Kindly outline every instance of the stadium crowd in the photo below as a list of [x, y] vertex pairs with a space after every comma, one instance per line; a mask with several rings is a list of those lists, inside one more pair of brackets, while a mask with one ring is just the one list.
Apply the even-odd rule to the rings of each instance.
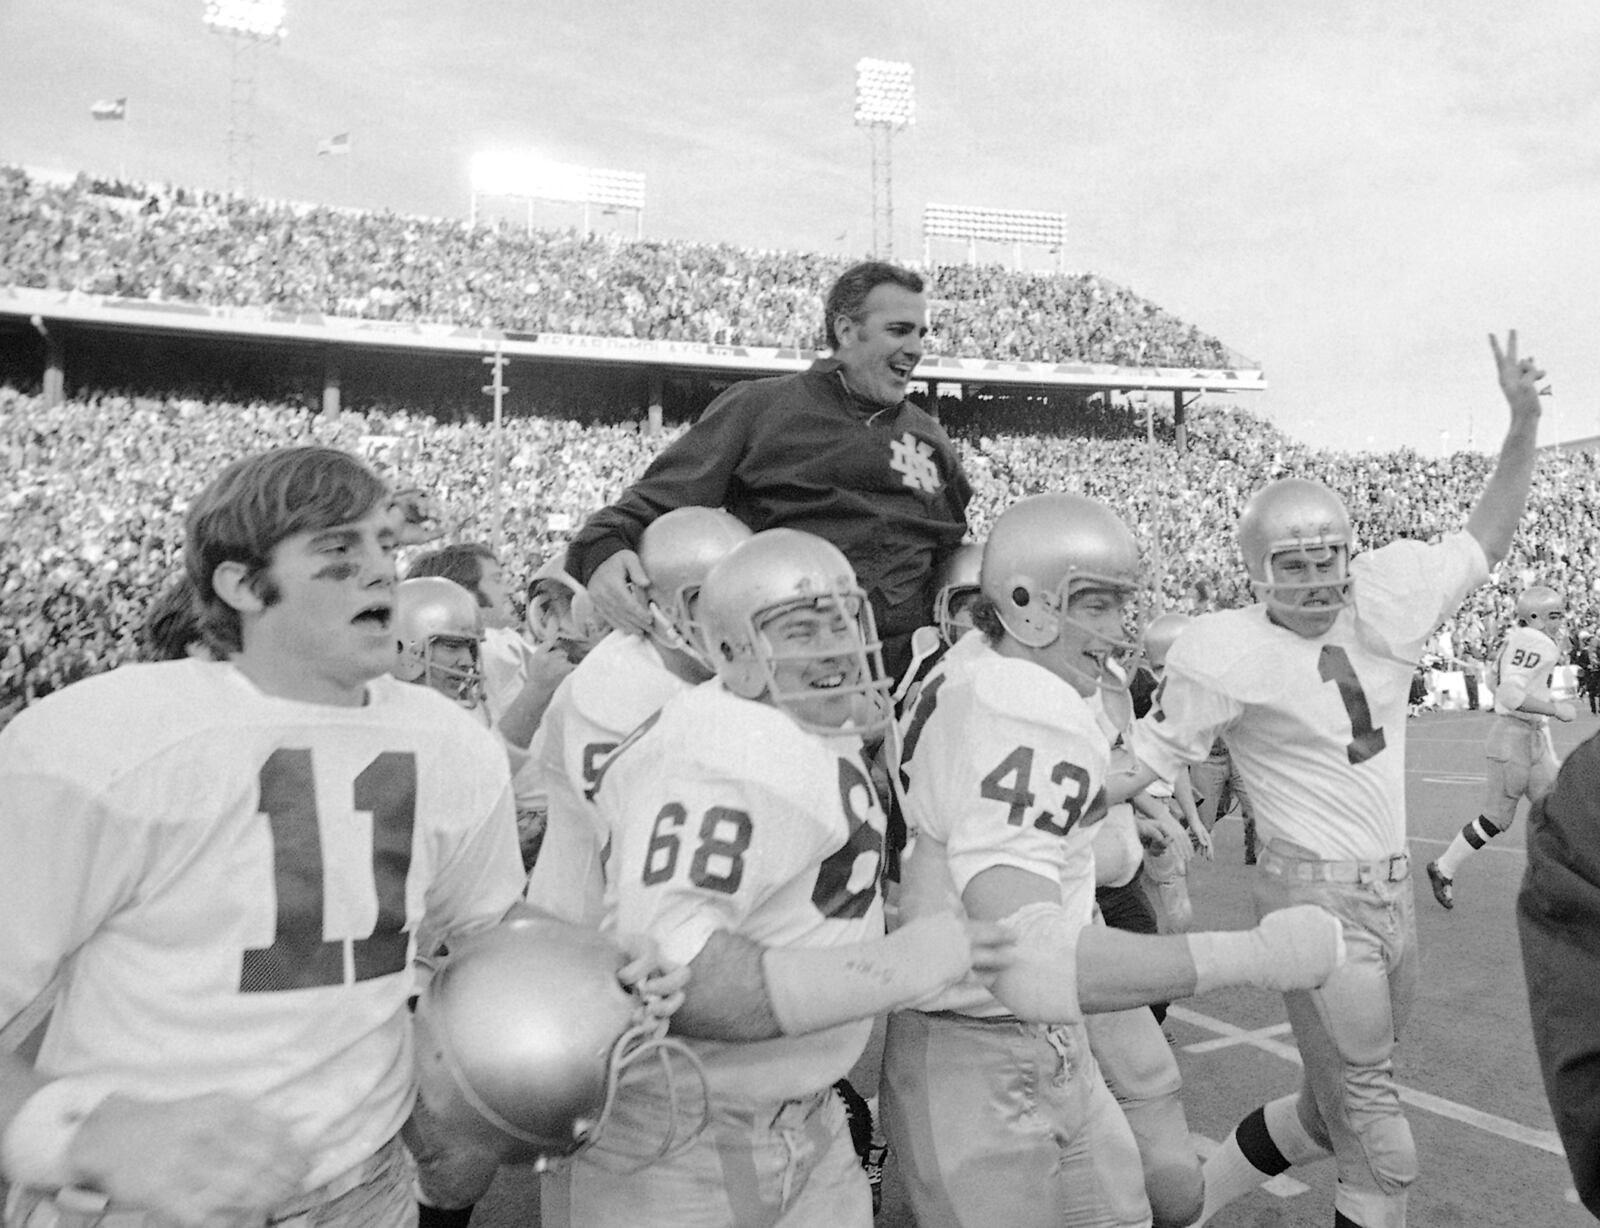
[[[241, 199], [168, 187], [151, 188], [81, 177], [67, 185], [39, 179], [16, 167], [0, 167], [0, 285], [203, 305], [547, 333], [805, 349], [819, 342], [821, 291], [845, 268], [847, 258], [812, 253], [752, 251], [725, 244], [617, 240], [616, 236], [592, 235]], [[1041, 275], [987, 266], [934, 267], [930, 353], [1027, 361], [1220, 368], [1244, 365], [1217, 340], [1126, 289], [1093, 275]]]
[[[494, 451], [489, 427], [475, 422], [449, 424], [403, 409], [322, 415], [292, 405], [105, 393], [49, 407], [35, 394], [0, 386], [0, 480], [7, 530], [0, 541], [0, 709], [9, 709], [136, 656], [136, 634], [152, 600], [181, 567], [181, 523], [189, 498], [230, 460], [271, 445], [322, 442], [361, 453], [397, 484], [422, 488], [443, 508], [442, 522], [456, 540], [492, 538]], [[1049, 490], [1074, 490], [1107, 501], [1133, 526], [1164, 585], [1146, 596], [1147, 611], [1237, 605], [1250, 600], [1230, 528], [1251, 491], [1285, 474], [1316, 474], [1345, 496], [1356, 519], [1358, 540], [1431, 539], [1463, 522], [1471, 495], [1482, 486], [1490, 458], [1471, 452], [1433, 460], [1410, 452], [1345, 454], [1308, 450], [1249, 412], [1202, 404], [1190, 412], [1187, 452], [1176, 452], [1169, 437], [1150, 450], [1137, 419], [1104, 409], [1090, 424], [1000, 421], [969, 413], [952, 429], [976, 493], [970, 510], [973, 532], [981, 539], [1000, 511], [1021, 496]], [[499, 545], [515, 593], [593, 510], [614, 499], [682, 427], [652, 435], [633, 424], [599, 425], [549, 416], [507, 421]], [[1589, 578], [1598, 575], [1600, 464], [1589, 452], [1549, 452], [1540, 461], [1524, 527], [1495, 583], [1470, 596], [1450, 630], [1455, 657], [1483, 661], [1510, 617], [1514, 594], [1535, 577], [1565, 593], [1586, 640], [1600, 621], [1600, 600]]]

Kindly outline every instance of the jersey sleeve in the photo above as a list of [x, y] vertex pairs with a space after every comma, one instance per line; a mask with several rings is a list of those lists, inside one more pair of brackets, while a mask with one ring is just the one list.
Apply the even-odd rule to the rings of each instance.
[[635, 549], [645, 527], [664, 512], [687, 506], [724, 507], [738, 463], [744, 452], [749, 413], [743, 411], [747, 391], [738, 385], [721, 394], [689, 430], [661, 452], [634, 484], [613, 504], [591, 515], [568, 546], [568, 568], [585, 585], [602, 562], [624, 549]]
[[1218, 735], [1243, 712], [1243, 704], [1202, 679], [1182, 671], [1178, 663], [1169, 657], [1167, 671], [1149, 712], [1134, 724], [1129, 741], [1133, 754], [1163, 780], [1170, 781], [1186, 765], [1205, 761]]
[[453, 828], [437, 873], [426, 895], [425, 924], [445, 940], [497, 923], [521, 897], [527, 880], [522, 867], [512, 786], [502, 753], [496, 745], [491, 755], [479, 762], [469, 761], [460, 765], [464, 777], [473, 780], [460, 803], [475, 820]]
[[1353, 559], [1351, 567], [1361, 624], [1381, 635], [1390, 654], [1414, 661], [1435, 629], [1459, 606], [1469, 592], [1489, 580], [1489, 565], [1480, 543], [1465, 531], [1450, 534], [1435, 544], [1403, 539]]
[[119, 820], [108, 800], [86, 784], [87, 773], [60, 771], [64, 756], [50, 729], [39, 729], [25, 712], [0, 737], [0, 832], [4, 833], [7, 886], [0, 894], [0, 933], [7, 935], [0, 947], [0, 1025], [9, 1020], [46, 986], [62, 961], [92, 935], [105, 920], [136, 900], [146, 868], [158, 859], [157, 833]]
[[972, 710], [959, 731], [966, 747], [959, 760], [964, 778], [947, 789], [957, 812], [944, 815], [948, 861], [957, 890], [962, 892], [982, 870], [1009, 865], [1059, 884], [1071, 859], [1089, 839], [1104, 810], [1104, 778], [1109, 748], [1086, 705], [1050, 703], [1037, 687], [1019, 689], [1016, 683], [1036, 680], [1015, 678], [1012, 668], [985, 670], [972, 684]]

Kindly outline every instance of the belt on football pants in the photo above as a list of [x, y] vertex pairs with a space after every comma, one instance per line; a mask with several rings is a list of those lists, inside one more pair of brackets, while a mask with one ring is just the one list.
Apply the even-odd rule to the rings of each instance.
[[1292, 858], [1275, 852], [1269, 847], [1260, 852], [1258, 860], [1262, 870], [1285, 877], [1307, 882], [1359, 883], [1404, 881], [1410, 874], [1409, 853], [1403, 852], [1372, 861], [1339, 861]]

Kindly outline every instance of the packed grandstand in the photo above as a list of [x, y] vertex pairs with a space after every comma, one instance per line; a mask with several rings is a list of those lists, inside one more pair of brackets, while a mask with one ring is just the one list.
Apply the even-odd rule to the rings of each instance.
[[[338, 414], [321, 413], [315, 397], [218, 382], [215, 371], [157, 364], [97, 385], [75, 378], [55, 401], [14, 347], [0, 371], [0, 490], [7, 526], [0, 536], [0, 711], [9, 711], [83, 676], [130, 660], [147, 607], [181, 567], [181, 523], [188, 499], [228, 460], [272, 445], [316, 440], [362, 452], [399, 482], [430, 491], [460, 540], [498, 540], [510, 577], [521, 586], [590, 511], [613, 499], [681, 428], [572, 410], [508, 416], [502, 438], [504, 486], [494, 498], [495, 443], [477, 381], [450, 404], [428, 396], [354, 399]], [[0, 168], [0, 291], [9, 286], [193, 303], [583, 334], [799, 347], [816, 345], [821, 292], [844, 263], [837, 257], [665, 242], [634, 242], [257, 202], [79, 178], [64, 184]], [[1090, 397], [1068, 414], [1018, 400], [941, 406], [976, 491], [970, 515], [976, 537], [1017, 497], [1045, 490], [1074, 489], [1111, 503], [1137, 531], [1161, 580], [1145, 611], [1248, 601], [1229, 528], [1250, 491], [1283, 474], [1314, 474], [1341, 491], [1356, 516], [1358, 539], [1430, 538], [1460, 525], [1490, 463], [1486, 455], [1348, 454], [1309, 450], [1257, 416], [1227, 403], [1201, 403], [1190, 409], [1184, 450], [1173, 447], [1173, 422], [1158, 420], [1159, 446], [1151, 447], [1136, 407]], [[1102, 278], [943, 266], [929, 271], [935, 286], [934, 350], [979, 358], [1225, 367], [1239, 362], [1222, 343]], [[1576, 627], [1591, 633], [1600, 610], [1587, 578], [1597, 574], [1597, 462], [1590, 452], [1544, 452], [1523, 529], [1496, 583], [1471, 596], [1451, 627], [1456, 656], [1483, 660], [1509, 616], [1512, 595], [1534, 576], [1568, 594]]]

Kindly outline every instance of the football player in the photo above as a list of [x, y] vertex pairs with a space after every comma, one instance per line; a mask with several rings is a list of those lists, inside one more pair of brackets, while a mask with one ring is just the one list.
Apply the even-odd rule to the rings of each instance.
[[[472, 542], [439, 547], [415, 559], [407, 570], [407, 579], [435, 577], [451, 580], [469, 592], [479, 608], [483, 629], [478, 653], [483, 695], [492, 719], [498, 724], [539, 666], [515, 626], [515, 614], [498, 556], [487, 544]], [[550, 693], [566, 670], [561, 670], [547, 681]], [[543, 665], [547, 672], [555, 668], [555, 661]]]
[[[890, 1017], [884, 1068], [884, 1114], [919, 1225], [1150, 1225], [1140, 1154], [1127, 1120], [1106, 1085], [1086, 1037], [1084, 1012], [1123, 1010], [1224, 985], [1294, 986], [1321, 983], [1341, 956], [1338, 922], [1318, 908], [1290, 909], [1246, 933], [1149, 936], [1093, 924], [1095, 868], [1090, 846], [1105, 811], [1103, 784], [1111, 749], [1090, 700], [1106, 678], [1109, 655], [1129, 647], [1123, 628], [1126, 604], [1142, 581], [1137, 545], [1125, 525], [1104, 505], [1078, 495], [1048, 494], [1022, 499], [999, 516], [984, 547], [976, 626], [929, 676], [898, 740], [908, 816], [916, 834], [905, 862], [900, 909], [908, 924], [953, 908], [975, 920], [1002, 922], [1018, 936], [1017, 958], [988, 985], [969, 979]], [[1177, 1144], [1188, 1147], [1187, 1219], [1199, 1211], [1193, 1150], [1185, 1129]]]
[[584, 587], [566, 570], [564, 553], [557, 553], [540, 566], [530, 581], [525, 619], [529, 638], [537, 645], [550, 647], [560, 652], [572, 665], [576, 665], [604, 636], [610, 628]]
[[1340, 497], [1320, 483], [1297, 477], [1273, 481], [1251, 497], [1240, 518], [1237, 535], [1256, 605], [1198, 616], [1172, 646], [1158, 705], [1134, 727], [1133, 747], [1142, 769], [1115, 787], [1127, 790], [1203, 758], [1221, 732], [1251, 793], [1262, 841], [1253, 891], [1258, 916], [1305, 901], [1325, 903], [1343, 918], [1351, 959], [1324, 987], [1286, 993], [1287, 1010], [1305, 1066], [1300, 1090], [1250, 1112], [1206, 1164], [1206, 1216], [1288, 1167], [1331, 1155], [1336, 1158], [1335, 1222], [1343, 1228], [1394, 1228], [1405, 1223], [1407, 1191], [1417, 1176], [1416, 1150], [1394, 1079], [1393, 1051], [1414, 999], [1417, 974], [1416, 932], [1405, 814], [1406, 703], [1411, 677], [1427, 639], [1510, 548], [1528, 493], [1535, 456], [1541, 370], [1519, 355], [1514, 331], [1504, 347], [1489, 338], [1511, 422], [1496, 465], [1464, 526], [1433, 545], [1401, 540], [1356, 558], [1350, 517]]
[[[607, 865], [607, 923], [646, 931], [692, 972], [687, 997], [672, 1026], [700, 1055], [712, 1092], [712, 1124], [692, 1149], [638, 1171], [621, 1171], [601, 1152], [580, 1154], [571, 1171], [571, 1220], [597, 1226], [748, 1224], [866, 1228], [871, 1218], [869, 1190], [832, 1086], [862, 1053], [873, 1016], [933, 993], [973, 972], [989, 976], [1009, 959], [1010, 938], [998, 925], [964, 924], [948, 911], [884, 936], [879, 881], [885, 820], [862, 761], [862, 742], [888, 711], [871, 611], [842, 552], [818, 537], [783, 527], [758, 533], [727, 553], [705, 576], [697, 613], [717, 679], [672, 697], [603, 763], [590, 788], [614, 843]], [[671, 1111], [668, 1093], [642, 1078], [613, 1112], [607, 1135], [621, 1148]]]
[[1441, 857], [1426, 866], [1434, 898], [1446, 909], [1454, 908], [1454, 878], [1471, 854], [1513, 825], [1521, 798], [1535, 802], [1553, 787], [1561, 765], [1550, 739], [1548, 719], [1570, 722], [1578, 715], [1575, 703], [1551, 698], [1550, 679], [1559, 654], [1557, 645], [1567, 608], [1563, 596], [1545, 585], [1530, 586], [1518, 597], [1515, 609], [1517, 624], [1507, 635], [1496, 662], [1497, 683], [1494, 689], [1494, 711], [1485, 745], [1487, 771], [1484, 806], [1479, 816], [1464, 826]]
[[546, 833], [529, 881], [527, 899], [551, 914], [586, 924], [599, 924], [604, 886], [602, 859], [611, 839], [587, 795], [601, 763], [629, 733], [671, 697], [714, 676], [694, 621], [699, 589], [712, 565], [752, 533], [737, 518], [719, 509], [693, 507], [670, 510], [644, 528], [638, 554], [651, 580], [647, 599], [654, 623], [648, 635], [614, 630], [584, 658], [558, 690], [534, 738], [527, 771], [536, 777], [533, 787], [547, 798]]
[[483, 629], [480, 608], [472, 594], [455, 582], [435, 575], [408, 579], [396, 585], [393, 619], [398, 650], [392, 671], [400, 680], [429, 686], [489, 722], [484, 706], [483, 677], [480, 666]]
[[35, 1069], [0, 1055], [0, 1163], [12, 1189], [11, 1223], [75, 1222], [61, 1205], [148, 1213], [151, 1222], [197, 1225], [305, 1218], [326, 1225], [409, 1221], [413, 1181], [397, 1135], [414, 1098], [407, 999], [412, 991], [412, 935], [424, 920], [451, 936], [493, 925], [519, 900], [521, 886], [504, 753], [490, 735], [439, 695], [392, 679], [395, 531], [386, 487], [357, 459], [330, 448], [293, 446], [231, 464], [190, 506], [185, 556], [208, 640], [220, 659], [129, 666], [82, 681], [27, 709], [0, 734], [0, 835], [11, 880], [0, 898], [0, 1018], [9, 1018], [72, 957]]

